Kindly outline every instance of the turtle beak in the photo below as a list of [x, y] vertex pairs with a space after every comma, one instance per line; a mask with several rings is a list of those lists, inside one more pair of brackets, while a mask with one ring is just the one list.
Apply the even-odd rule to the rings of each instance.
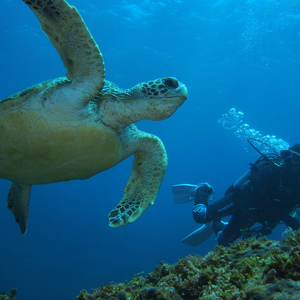
[[154, 106], [155, 108], [154, 112], [152, 116], [151, 120], [162, 120], [167, 118], [174, 114], [175, 112], [185, 101], [187, 99], [188, 93], [187, 89], [185, 85], [181, 83], [179, 83], [179, 85], [175, 88], [170, 89], [166, 92], [156, 101]]
[[187, 98], [188, 96], [188, 91], [185, 85], [179, 82], [179, 84], [177, 88], [175, 89], [169, 89], [163, 96], [164, 101], [166, 101], [166, 103], [178, 102], [179, 106], [183, 104]]

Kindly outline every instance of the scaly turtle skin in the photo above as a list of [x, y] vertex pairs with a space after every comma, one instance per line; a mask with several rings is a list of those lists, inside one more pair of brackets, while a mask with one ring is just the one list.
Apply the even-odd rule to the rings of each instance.
[[142, 120], [162, 120], [169, 117], [183, 104], [187, 97], [187, 88], [174, 78], [163, 78], [139, 84], [130, 89], [121, 89], [114, 84], [104, 79], [104, 65], [102, 56], [98, 47], [77, 10], [63, 0], [23, 0], [37, 16], [41, 23], [41, 27], [57, 50], [67, 70], [66, 77], [44, 82], [24, 90], [0, 102], [0, 177], [13, 182], [8, 195], [8, 207], [13, 213], [22, 233], [26, 234], [28, 219], [28, 209], [31, 187], [35, 184], [43, 184], [76, 179], [86, 179], [112, 167], [134, 153], [134, 161], [131, 174], [126, 185], [123, 197], [120, 202], [109, 214], [110, 226], [117, 227], [133, 222], [154, 202], [166, 170], [167, 158], [164, 146], [158, 137], [138, 130], [133, 123]]

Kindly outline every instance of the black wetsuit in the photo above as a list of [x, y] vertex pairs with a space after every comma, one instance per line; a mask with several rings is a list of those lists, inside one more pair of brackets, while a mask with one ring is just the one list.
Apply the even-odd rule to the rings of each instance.
[[298, 175], [292, 174], [289, 169], [283, 166], [276, 166], [270, 161], [266, 161], [265, 166], [258, 170], [252, 170], [252, 175], [244, 182], [236, 187], [232, 186], [225, 192], [225, 197], [207, 207], [206, 222], [212, 221], [216, 224], [220, 221], [222, 217], [233, 215], [229, 223], [218, 238], [219, 244], [227, 245], [237, 239], [244, 233], [249, 232], [250, 227], [257, 223], [259, 223], [263, 225], [259, 233], [265, 235], [269, 235], [279, 222], [282, 221], [288, 226], [294, 229], [300, 228], [300, 224], [299, 220], [289, 215], [296, 207], [300, 202], [300, 181]]

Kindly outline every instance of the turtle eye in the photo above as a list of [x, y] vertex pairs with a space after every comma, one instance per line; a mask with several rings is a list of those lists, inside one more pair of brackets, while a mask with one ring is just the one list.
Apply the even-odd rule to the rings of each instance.
[[172, 78], [165, 78], [162, 80], [165, 85], [169, 88], [174, 88], [174, 89], [178, 87], [178, 85], [179, 85], [177, 80]]

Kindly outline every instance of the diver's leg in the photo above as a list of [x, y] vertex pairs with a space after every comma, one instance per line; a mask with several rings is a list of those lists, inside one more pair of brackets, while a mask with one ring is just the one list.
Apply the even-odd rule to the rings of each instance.
[[212, 227], [213, 231], [217, 237], [220, 234], [228, 224], [228, 222], [225, 222], [220, 219], [216, 220], [212, 222]]
[[206, 182], [205, 182], [198, 184], [197, 190], [195, 195], [195, 199], [193, 209], [192, 208], [194, 220], [198, 223], [207, 223], [206, 220], [206, 212], [208, 204], [208, 200], [211, 195], [214, 191], [211, 185]]
[[252, 225], [256, 222], [251, 219], [249, 219], [247, 215], [242, 214], [238, 213], [238, 214], [233, 215], [229, 223], [224, 229], [223, 231], [219, 233], [217, 239], [219, 244], [222, 245], [226, 246], [233, 242], [241, 236], [242, 232], [246, 230], [252, 226]]
[[300, 227], [300, 221], [296, 218], [289, 215], [286, 215], [282, 217], [282, 221], [286, 224], [286, 226], [290, 227], [294, 230], [298, 230]]
[[235, 204], [232, 197], [225, 196], [219, 200], [214, 203], [210, 204], [207, 208], [207, 217], [206, 215], [207, 222], [210, 222], [221, 218], [227, 216], [231, 215], [235, 212], [236, 208]]

